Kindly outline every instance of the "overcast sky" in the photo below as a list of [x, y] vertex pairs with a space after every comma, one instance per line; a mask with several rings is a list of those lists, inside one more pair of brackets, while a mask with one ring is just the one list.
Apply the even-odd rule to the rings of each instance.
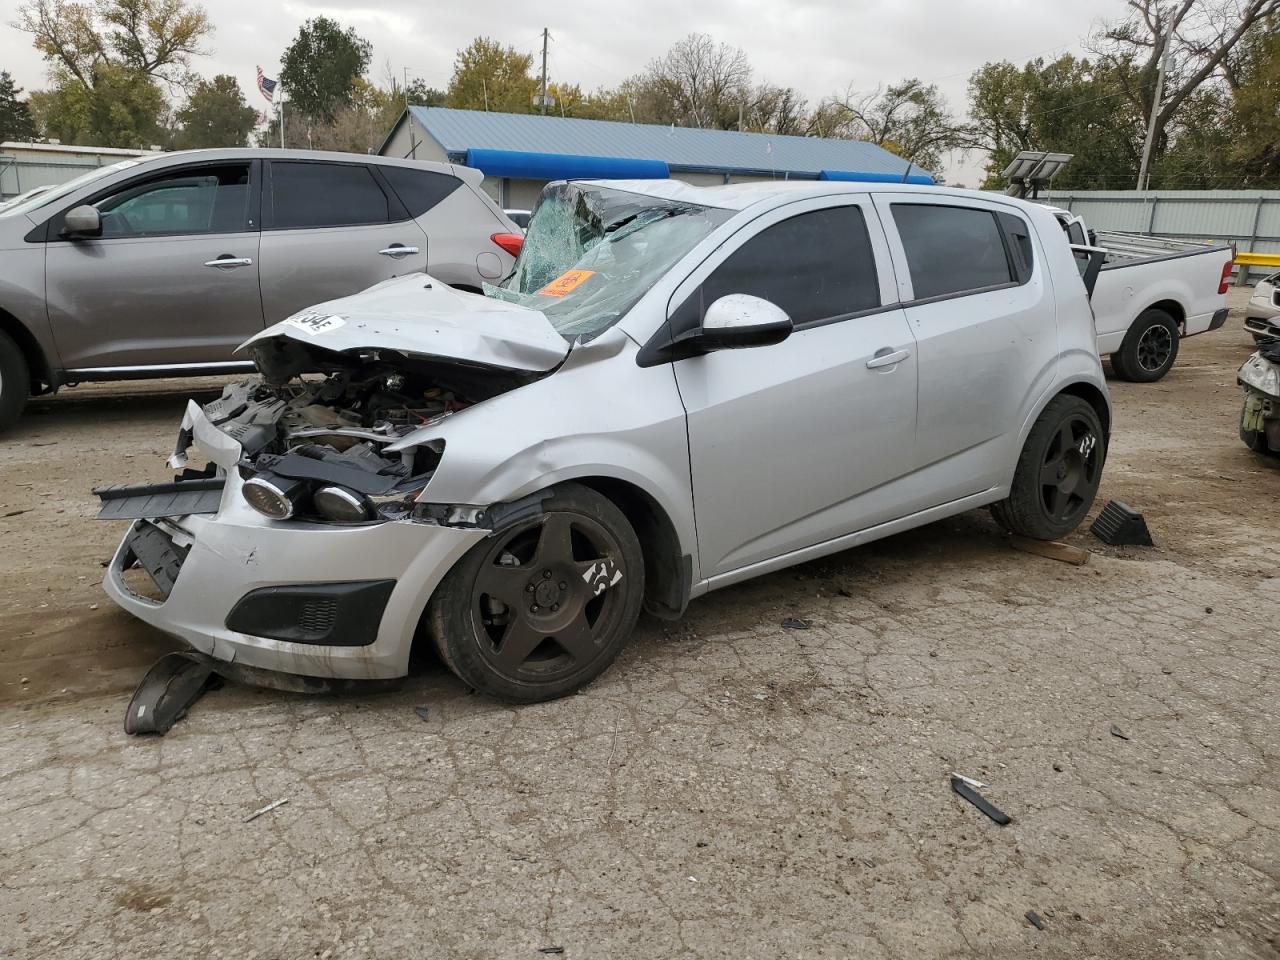
[[[1037, 55], [1077, 52], [1095, 22], [1123, 14], [1123, 0], [1031, 0], [792, 0], [787, 4], [769, 0], [653, 0], [591, 7], [555, 0], [534, 4], [511, 0], [415, 3], [410, 0], [370, 0], [341, 4], [294, 0], [220, 0], [204, 4], [217, 30], [207, 45], [209, 53], [194, 64], [200, 74], [229, 73], [237, 78], [255, 105], [263, 105], [254, 89], [256, 65], [276, 77], [280, 55], [305, 19], [322, 14], [354, 28], [373, 44], [372, 78], [381, 83], [388, 68], [440, 88], [447, 86], [455, 51], [480, 34], [540, 55], [541, 28], [550, 27], [549, 71], [553, 77], [580, 84], [585, 90], [620, 83], [689, 32], [702, 32], [746, 50], [758, 78], [796, 88], [812, 101], [850, 84], [867, 90], [911, 76], [939, 84], [956, 114], [966, 111], [966, 78], [985, 62], [1006, 59], [1019, 63]], [[0, 0], [0, 69], [10, 70], [19, 86], [35, 90], [45, 82], [45, 65], [25, 35], [12, 27], [20, 0]], [[975, 185], [981, 158], [955, 156], [944, 171], [952, 181]]]

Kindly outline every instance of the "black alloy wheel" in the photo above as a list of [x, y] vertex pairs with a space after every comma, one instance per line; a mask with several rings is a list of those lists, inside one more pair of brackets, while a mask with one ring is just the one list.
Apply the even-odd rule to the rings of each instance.
[[505, 699], [523, 701], [543, 700], [564, 695], [598, 675], [612, 662], [630, 634], [640, 611], [644, 586], [643, 555], [634, 531], [618, 507], [593, 490], [566, 483], [543, 503], [543, 514], [500, 530], [474, 547], [447, 575], [432, 601], [431, 614], [437, 647], [448, 666], [472, 687]]
[[504, 534], [488, 551], [472, 590], [472, 616], [482, 634], [480, 652], [496, 671], [512, 679], [536, 682], [560, 679], [596, 659], [623, 612], [625, 590], [613, 590], [623, 578], [621, 548], [615, 537], [596, 520], [567, 513], [552, 513]]
[[1145, 329], [1139, 339], [1136, 353], [1139, 366], [1145, 373], [1152, 374], [1159, 372], [1169, 364], [1173, 349], [1173, 336], [1164, 324], [1155, 324]]
[[1167, 311], [1157, 308], [1146, 309], [1135, 319], [1118, 350], [1111, 355], [1111, 364], [1116, 375], [1122, 379], [1134, 382], [1154, 382], [1164, 377], [1172, 367], [1179, 351], [1181, 334], [1177, 323]]
[[1054, 540], [1074, 530], [1086, 516], [1098, 492], [1106, 453], [1106, 436], [1097, 410], [1081, 397], [1061, 393], [1047, 404], [1028, 435], [1016, 465], [1008, 497], [992, 505], [992, 514], [999, 524], [1012, 533], [1035, 539]]
[[1102, 457], [1094, 455], [1100, 442], [1093, 424], [1081, 414], [1075, 414], [1063, 420], [1057, 432], [1046, 447], [1040, 471], [1040, 487], [1043, 507], [1054, 523], [1064, 523], [1088, 508], [1098, 487], [1102, 465]]

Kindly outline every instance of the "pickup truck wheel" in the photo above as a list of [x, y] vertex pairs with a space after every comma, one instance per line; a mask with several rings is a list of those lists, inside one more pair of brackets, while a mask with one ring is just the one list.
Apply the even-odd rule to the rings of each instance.
[[993, 505], [992, 512], [998, 523], [1012, 533], [1040, 540], [1054, 540], [1074, 530], [1088, 513], [1099, 487], [1105, 455], [1105, 436], [1096, 410], [1080, 397], [1064, 394], [1056, 397], [1046, 406], [1030, 432], [1018, 461], [1009, 497]]
[[30, 392], [30, 376], [23, 354], [11, 337], [0, 330], [0, 431], [6, 430], [17, 421], [23, 410]]
[[531, 702], [563, 697], [602, 673], [618, 655], [635, 626], [644, 594], [644, 561], [639, 539], [620, 509], [597, 492], [576, 484], [563, 484], [543, 504], [543, 514], [502, 527], [463, 556], [437, 588], [429, 609], [431, 631], [442, 659], [458, 677], [478, 691], [509, 701]]
[[1166, 375], [1177, 357], [1180, 340], [1180, 333], [1176, 322], [1166, 311], [1152, 308], [1141, 313], [1128, 332], [1119, 350], [1111, 356], [1113, 370], [1120, 378], [1135, 382], [1154, 382]]

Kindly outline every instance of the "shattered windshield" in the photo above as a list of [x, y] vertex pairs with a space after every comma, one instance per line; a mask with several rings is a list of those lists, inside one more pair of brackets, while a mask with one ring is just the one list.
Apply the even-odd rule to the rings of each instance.
[[597, 333], [620, 319], [678, 259], [732, 215], [732, 211], [586, 184], [561, 183], [547, 186], [535, 211], [513, 273], [499, 286], [485, 284], [485, 295], [542, 311], [559, 333], [568, 338]]

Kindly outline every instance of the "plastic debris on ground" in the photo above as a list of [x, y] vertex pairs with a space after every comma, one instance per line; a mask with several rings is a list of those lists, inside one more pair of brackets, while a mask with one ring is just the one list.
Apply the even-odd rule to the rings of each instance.
[[207, 691], [222, 686], [222, 681], [207, 660], [182, 652], [173, 652], [159, 659], [149, 670], [136, 689], [126, 710], [124, 729], [127, 734], [166, 734], [176, 722], [184, 717], [191, 706]]

